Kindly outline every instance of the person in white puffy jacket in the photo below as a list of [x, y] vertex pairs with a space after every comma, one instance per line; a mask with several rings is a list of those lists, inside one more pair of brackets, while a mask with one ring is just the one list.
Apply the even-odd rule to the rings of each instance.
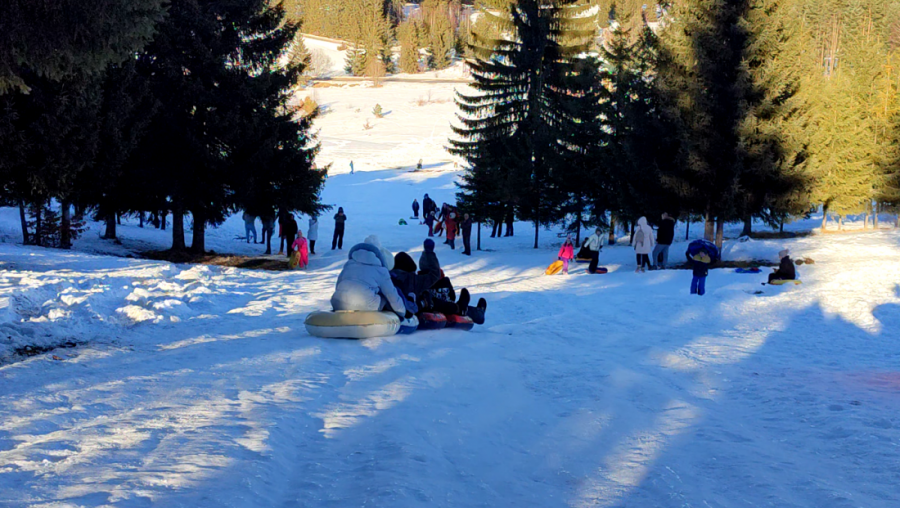
[[631, 244], [634, 248], [636, 255], [637, 266], [636, 273], [645, 272], [645, 265], [648, 269], [651, 267], [649, 255], [653, 252], [655, 245], [654, 231], [648, 223], [646, 217], [642, 217], [638, 219], [637, 227], [632, 238]]
[[603, 240], [601, 236], [602, 232], [600, 228], [597, 228], [594, 233], [586, 239], [583, 244], [583, 247], [589, 250], [591, 257], [588, 269], [588, 272], [592, 274], [596, 273], [598, 266], [599, 258], [599, 254], [602, 248]]
[[315, 245], [318, 238], [318, 221], [316, 216], [310, 216], [308, 223], [308, 229], [306, 237], [308, 239], [310, 247], [310, 254], [315, 254]]
[[353, 246], [349, 253], [349, 259], [342, 270], [337, 280], [335, 292], [330, 300], [334, 311], [378, 311], [388, 309], [398, 314], [403, 320], [408, 314], [403, 300], [392, 282], [389, 271], [385, 266], [383, 254], [379, 248], [366, 242]]

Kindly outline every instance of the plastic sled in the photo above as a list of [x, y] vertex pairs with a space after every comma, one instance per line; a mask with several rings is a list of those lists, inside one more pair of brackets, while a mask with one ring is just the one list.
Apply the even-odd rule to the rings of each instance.
[[561, 272], [563, 268], [563, 261], [558, 260], [550, 264], [544, 273], [547, 275], [553, 275], [557, 274]]
[[735, 269], [735, 273], [742, 274], [757, 274], [761, 273], [761, 269], [757, 267], [753, 267], [751, 268], [737, 268]]
[[324, 338], [339, 338], [358, 339], [389, 336], [395, 335], [400, 329], [401, 320], [394, 312], [360, 311], [320, 311], [309, 314], [304, 322], [309, 335]]
[[[596, 271], [592, 274], [606, 274], [608, 273], [608, 269], [605, 267], [598, 267]], [[591, 272], [586, 270], [588, 272], [587, 273], [591, 274]]]
[[445, 328], [447, 325], [447, 319], [443, 314], [423, 312], [419, 316], [419, 323], [418, 330], [436, 330]]
[[451, 328], [457, 330], [467, 331], [471, 330], [474, 326], [474, 321], [470, 318], [466, 316], [461, 316], [451, 315], [446, 317], [446, 327]]
[[799, 279], [787, 280], [779, 280], [775, 279], [768, 283], [771, 285], [784, 285], [789, 284], [800, 285], [801, 281]]

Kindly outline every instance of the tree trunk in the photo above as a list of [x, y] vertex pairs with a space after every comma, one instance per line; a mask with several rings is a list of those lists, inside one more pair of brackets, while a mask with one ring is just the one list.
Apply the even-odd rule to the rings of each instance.
[[477, 224], [477, 245], [476, 250], [480, 251], [481, 249], [481, 233], [482, 225], [480, 221]]
[[181, 251], [185, 250], [184, 231], [184, 218], [183, 211], [179, 205], [175, 205], [173, 208], [173, 225], [172, 229], [173, 237], [173, 241], [171, 250], [176, 251]]
[[580, 234], [582, 227], [582, 213], [579, 209], [576, 216], [576, 239], [575, 244], [580, 246]]
[[843, 216], [841, 215], [838, 216], [838, 221], [839, 231], [843, 231]]
[[784, 233], [784, 228], [785, 222], [783, 219], [780, 223], [779, 230], [780, 233]]
[[873, 216], [873, 227], [876, 231], [879, 227], [879, 208], [878, 204], [876, 204]]
[[721, 218], [716, 221], [715, 243], [721, 254], [723, 244], [724, 236], [724, 222]]
[[691, 221], [690, 217], [685, 221], [686, 225], [686, 230], [685, 241], [689, 240], [690, 229]]
[[117, 240], [116, 222], [114, 213], [107, 213], [104, 218], [106, 226], [105, 233], [103, 237], [104, 239], [113, 240]]
[[205, 253], [205, 233], [206, 219], [200, 214], [192, 212], [193, 220], [191, 252], [198, 254], [202, 254]]
[[121, 214], [118, 212], [116, 212], [116, 221], [118, 225], [121, 225]]
[[828, 215], [827, 213], [827, 209], [823, 208], [823, 217], [821, 227], [822, 231], [825, 231], [827, 227], [827, 219]]
[[35, 217], [35, 233], [33, 237], [34, 245], [43, 246], [42, 222], [42, 218], [43, 206], [37, 206], [33, 209], [36, 210]]
[[160, 229], [164, 231], [166, 230], [166, 223], [168, 212], [167, 210], [162, 210], [160, 213], [160, 225], [161, 223]]
[[[610, 222], [610, 229], [608, 235], [608, 245], [615, 245], [615, 233], [616, 223], [615, 219], [611, 219]], [[579, 242], [579, 246], [581, 245]]]
[[752, 217], [746, 217], [743, 222], [743, 227], [742, 231], [740, 235], [742, 237], [746, 236], [749, 237], [752, 232]]
[[64, 200], [61, 204], [61, 214], [60, 237], [60, 248], [67, 249], [71, 248], [71, 207], [69, 203]]
[[19, 208], [19, 212], [22, 231], [23, 237], [23, 245], [29, 245], [30, 241], [27, 221], [24, 202], [20, 199], [18, 204]]
[[713, 242], [715, 239], [715, 221], [707, 212], [705, 219], [705, 225], [704, 238], [708, 241]]

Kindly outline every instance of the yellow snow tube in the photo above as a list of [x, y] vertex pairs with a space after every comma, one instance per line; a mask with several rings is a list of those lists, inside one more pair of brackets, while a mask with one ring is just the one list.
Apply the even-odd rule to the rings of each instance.
[[553, 275], [557, 274], [561, 272], [563, 268], [563, 263], [561, 260], [557, 260], [550, 265], [545, 271], [546, 275]]
[[397, 314], [390, 312], [366, 311], [320, 311], [310, 313], [305, 320], [306, 329], [310, 335], [323, 338], [340, 338], [359, 339], [375, 337], [391, 336], [396, 334], [400, 328], [400, 320]]
[[789, 280], [785, 280], [775, 279], [777, 280], [773, 280], [768, 284], [775, 285], [782, 285], [789, 284], [800, 285], [801, 281], [798, 279]]

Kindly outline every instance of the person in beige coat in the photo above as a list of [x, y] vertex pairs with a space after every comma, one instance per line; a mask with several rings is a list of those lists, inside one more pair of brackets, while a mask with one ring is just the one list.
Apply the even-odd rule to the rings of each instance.
[[646, 217], [641, 217], [638, 221], [636, 230], [633, 236], [631, 244], [635, 251], [637, 264], [636, 273], [645, 272], [645, 268], [650, 268], [651, 266], [649, 255], [653, 252], [655, 245], [654, 231], [648, 223]]

